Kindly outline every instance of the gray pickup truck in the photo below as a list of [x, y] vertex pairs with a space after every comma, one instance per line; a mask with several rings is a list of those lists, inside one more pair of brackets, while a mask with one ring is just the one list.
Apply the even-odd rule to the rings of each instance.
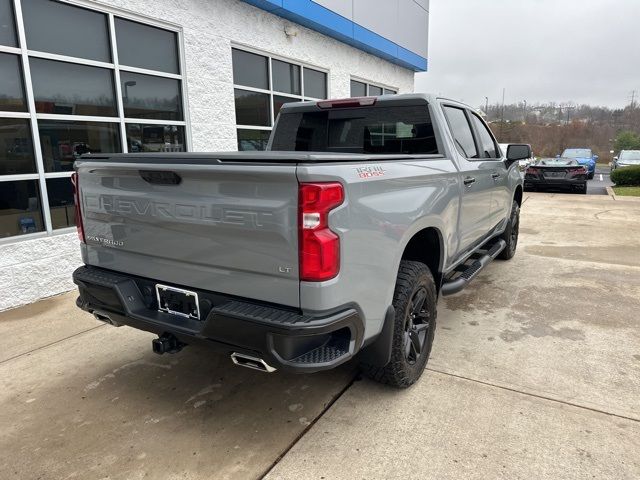
[[438, 295], [451, 295], [463, 289], [493, 258], [509, 259], [515, 254], [523, 189], [517, 161], [531, 156], [530, 145], [510, 145], [505, 159], [489, 128], [471, 107], [429, 95], [414, 94], [286, 104], [281, 110], [266, 152], [185, 153], [86, 155], [75, 163], [76, 216], [84, 265], [72, 275], [80, 293], [76, 304], [102, 321], [116, 326], [127, 325], [159, 335], [151, 344], [156, 353], [175, 353], [188, 344], [206, 344], [227, 354], [235, 364], [268, 372], [278, 369], [303, 373], [330, 369], [356, 357], [369, 377], [397, 387], [406, 387], [418, 380], [428, 360], [434, 336]]

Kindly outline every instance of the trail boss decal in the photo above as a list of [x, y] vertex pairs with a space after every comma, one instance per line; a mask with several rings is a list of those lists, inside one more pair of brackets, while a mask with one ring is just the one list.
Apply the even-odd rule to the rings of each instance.
[[355, 168], [357, 173], [358, 177], [363, 179], [375, 177], [381, 177], [385, 175], [385, 170], [380, 166], [364, 166]]

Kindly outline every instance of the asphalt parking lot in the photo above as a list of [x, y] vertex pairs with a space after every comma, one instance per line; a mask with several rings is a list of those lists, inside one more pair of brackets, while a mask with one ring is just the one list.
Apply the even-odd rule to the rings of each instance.
[[400, 478], [528, 478], [640, 478], [640, 302], [640, 201], [615, 201], [608, 195], [525, 194], [518, 255], [510, 262], [494, 262], [461, 294], [441, 300], [433, 354], [423, 379], [411, 389], [399, 392], [356, 377], [352, 366], [311, 376], [267, 375], [231, 366], [229, 359], [192, 347], [175, 356], [155, 356], [150, 350], [152, 335], [129, 329], [103, 326], [74, 307], [74, 292], [0, 314], [0, 336], [5, 339], [0, 358], [0, 477], [27, 479], [140, 479], [261, 478], [285, 479]]

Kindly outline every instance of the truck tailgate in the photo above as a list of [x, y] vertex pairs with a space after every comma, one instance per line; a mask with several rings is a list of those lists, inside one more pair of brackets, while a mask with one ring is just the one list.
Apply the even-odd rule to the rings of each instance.
[[146, 163], [82, 161], [77, 166], [86, 243], [83, 253], [86, 264], [159, 280], [164, 283], [197, 288], [292, 306], [299, 307], [297, 208], [298, 187], [295, 164], [283, 165], [219, 164], [173, 164], [151, 165]]

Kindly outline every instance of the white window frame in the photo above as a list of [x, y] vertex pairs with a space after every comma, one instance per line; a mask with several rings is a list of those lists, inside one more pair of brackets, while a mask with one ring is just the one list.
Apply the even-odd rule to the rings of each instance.
[[[277, 55], [267, 52], [245, 45], [232, 42], [231, 48], [266, 57], [268, 61], [268, 89], [264, 89], [237, 84], [233, 83], [234, 95], [234, 116], [235, 114], [235, 90], [237, 89], [261, 93], [269, 95], [269, 100], [270, 120], [271, 126], [264, 126], [246, 125], [238, 124], [236, 119], [235, 129], [237, 137], [237, 129], [272, 131], [276, 118], [273, 106], [274, 104], [273, 97], [276, 96], [289, 98], [301, 101], [318, 101], [323, 99], [304, 95], [304, 73], [305, 69], [310, 69], [324, 73], [326, 76], [327, 98], [331, 98], [330, 91], [330, 70], [326, 68], [321, 67], [298, 60]], [[273, 89], [273, 76], [272, 61], [277, 60], [299, 66], [300, 70], [301, 95], [282, 92]]]
[[[24, 95], [27, 105], [27, 112], [14, 112], [0, 111], [0, 118], [29, 119], [31, 137], [36, 166], [36, 173], [9, 175], [0, 175], [0, 189], [4, 182], [20, 180], [38, 180], [38, 187], [40, 191], [40, 205], [45, 231], [0, 238], [0, 245], [53, 235], [69, 233], [76, 230], [75, 226], [53, 230], [46, 183], [46, 179], [71, 177], [73, 171], [45, 172], [38, 127], [38, 120], [57, 120], [112, 123], [118, 124], [122, 152], [128, 152], [126, 132], [126, 124], [150, 124], [180, 126], [184, 128], [184, 148], [188, 152], [193, 141], [189, 120], [185, 54], [183, 29], [180, 25], [155, 20], [120, 9], [96, 4], [86, 0], [55, 0], [59, 2], [80, 7], [106, 15], [112, 62], [105, 62], [27, 49], [26, 35], [22, 13], [21, 0], [13, 0], [15, 26], [19, 47], [0, 46], [0, 53], [18, 54], [22, 70]], [[117, 115], [112, 117], [36, 113], [34, 95], [29, 62], [29, 57], [66, 62], [75, 64], [105, 68], [112, 71]], [[114, 21], [115, 17], [170, 31], [176, 34], [179, 68], [179, 74], [171, 73], [119, 65]], [[125, 117], [120, 80], [120, 71], [136, 73], [180, 80], [183, 120], [163, 120]]]
[[[372, 86], [382, 88], [384, 96], [384, 90], [391, 90], [396, 92], [396, 95], [399, 91], [399, 88], [397, 87], [386, 85], [379, 82], [370, 81], [359, 77], [351, 76], [350, 81], [352, 80], [366, 85], [366, 95], [369, 96], [370, 94], [369, 87]], [[351, 85], [349, 84], [349, 85], [351, 89]]]

